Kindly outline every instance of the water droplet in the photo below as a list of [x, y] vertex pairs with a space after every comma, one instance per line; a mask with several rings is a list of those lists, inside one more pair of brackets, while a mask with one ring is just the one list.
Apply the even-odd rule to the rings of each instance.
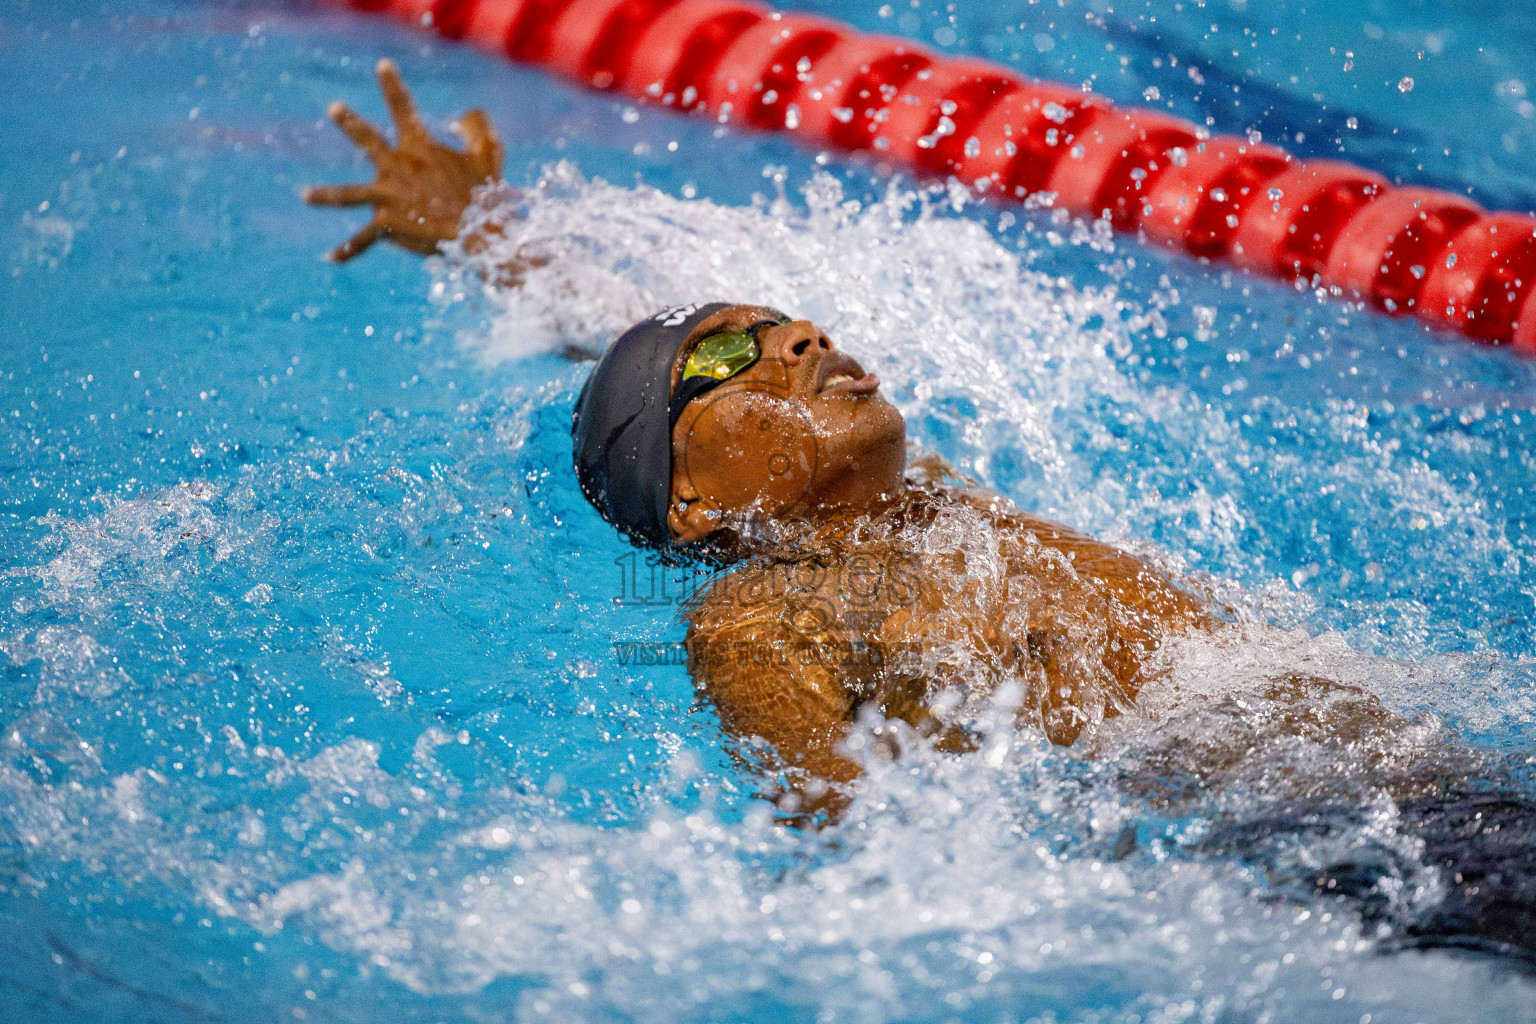
[[1405, 94], [1413, 90], [1415, 83], [1413, 78], [1409, 76], [1405, 76], [1399, 81], [1397, 86], [1399, 91]]
[[1410, 272], [1415, 279], [1423, 279], [1426, 273], [1426, 267], [1417, 264], [1410, 267]]
[[968, 158], [974, 158], [979, 156], [981, 151], [980, 139], [974, 135], [966, 139], [964, 147], [964, 155]]
[[1156, 85], [1146, 87], [1143, 92], [1143, 99], [1149, 102], [1154, 102], [1161, 99], [1161, 94], [1159, 89]]
[[1274, 187], [1270, 187], [1267, 192], [1268, 198], [1272, 201], [1279, 201], [1283, 196], [1283, 192], [1281, 189]]
[[1346, 119], [1346, 125], [1350, 130], [1358, 129], [1358, 118], [1354, 116], [1351, 116]]
[[1224, 189], [1217, 187], [1210, 190], [1210, 198], [1217, 203], [1224, 203], [1228, 200], [1228, 196]]
[[1453, 268], [1457, 265], [1458, 255], [1454, 252], [1452, 252], [1447, 255], [1445, 263], [1447, 268]]

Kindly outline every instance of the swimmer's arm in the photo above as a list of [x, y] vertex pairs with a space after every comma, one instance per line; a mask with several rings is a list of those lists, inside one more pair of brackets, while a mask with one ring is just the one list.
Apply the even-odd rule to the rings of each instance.
[[[394, 62], [384, 60], [378, 64], [378, 80], [396, 127], [398, 143], [392, 148], [382, 133], [340, 101], [333, 103], [327, 114], [361, 148], [377, 168], [374, 182], [307, 187], [302, 197], [312, 205], [343, 207], [372, 206], [374, 215], [368, 224], [328, 254], [331, 259], [341, 263], [359, 255], [381, 239], [426, 256], [438, 252], [442, 243], [456, 239], [477, 187], [499, 182], [505, 150], [486, 113], [478, 109], [467, 112], [453, 127], [467, 145], [462, 153], [437, 142], [420, 117]], [[501, 229], [489, 218], [463, 244], [471, 254], [491, 243]], [[498, 284], [517, 285], [534, 261], [516, 259], [498, 271]]]
[[1016, 514], [1015, 519], [1044, 545], [1066, 554], [1077, 573], [1104, 586], [1123, 604], [1145, 618], [1147, 626], [1171, 633], [1212, 628], [1216, 621], [1200, 599], [1179, 587], [1159, 570], [1131, 554], [1066, 527], [1024, 514]]
[[[1020, 650], [1022, 666], [1029, 666], [1046, 685], [1038, 688], [1038, 699], [1026, 702], [1039, 716], [1051, 741], [1069, 746], [1098, 711], [1109, 717], [1133, 702], [1156, 665], [1153, 656], [1170, 636], [1215, 628], [1216, 621], [1204, 604], [1155, 568], [1125, 552], [1067, 528], [1023, 514], [1013, 513], [1005, 521], [1049, 551], [1066, 556], [1066, 562], [1038, 561], [1030, 573], [1012, 578], [1010, 601], [1028, 606], [1028, 631]], [[1073, 639], [1098, 628], [1107, 629], [1098, 662], [1109, 676], [1100, 678], [1109, 688], [1095, 686], [1085, 672], [1098, 673], [1083, 661], [1082, 641]]]
[[1199, 598], [1179, 587], [1161, 571], [1129, 553], [1070, 528], [1019, 510], [1009, 499], [976, 488], [952, 489], [958, 499], [995, 517], [996, 525], [1034, 537], [1040, 544], [1066, 555], [1079, 575], [1106, 586], [1116, 598], [1149, 619], [1148, 624], [1169, 633], [1212, 628], [1217, 621]]

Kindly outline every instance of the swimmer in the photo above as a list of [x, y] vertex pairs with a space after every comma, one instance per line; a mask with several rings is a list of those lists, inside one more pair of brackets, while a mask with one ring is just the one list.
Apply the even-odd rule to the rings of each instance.
[[[1179, 638], [1236, 636], [1223, 613], [1145, 561], [984, 492], [932, 456], [910, 459], [902, 414], [881, 393], [879, 380], [815, 324], [763, 305], [712, 302], [665, 309], [625, 331], [598, 359], [575, 405], [572, 430], [576, 477], [589, 503], [630, 540], [674, 564], [699, 562], [717, 570], [687, 604], [689, 671], [739, 749], [780, 779], [772, 795], [789, 821], [808, 825], [836, 818], [861, 770], [847, 745], [862, 714], [903, 726], [874, 733], [896, 744], [904, 727], [951, 752], [973, 747], [969, 724], [996, 697], [1055, 744], [1084, 747], [1168, 673], [1167, 653]], [[1536, 814], [1492, 760], [1435, 734], [1421, 742], [1369, 692], [1303, 673], [1284, 673], [1260, 687], [1267, 709], [1255, 717], [1243, 699], [1215, 700], [1195, 713], [1216, 724], [1183, 741], [1178, 720], [1127, 785], [1155, 806], [1175, 808], [1190, 778], [1197, 789], [1257, 777], [1250, 790], [1275, 808], [1255, 819], [1223, 819], [1199, 848], [1257, 857], [1278, 849], [1276, 878], [1295, 868], [1284, 854], [1296, 834], [1323, 833], [1361, 813], [1361, 783], [1389, 794], [1421, 853], [1405, 860], [1385, 847], [1307, 868], [1298, 882], [1315, 896], [1350, 894], [1368, 920], [1391, 920], [1408, 944], [1467, 947], [1536, 959]], [[378, 75], [399, 134], [397, 146], [339, 102], [329, 114], [379, 168], [374, 183], [309, 188], [303, 196], [316, 205], [373, 207], [371, 222], [330, 254], [348, 261], [382, 239], [424, 254], [455, 238], [477, 187], [499, 181], [503, 149], [485, 113], [472, 110], [455, 127], [468, 144], [463, 152], [440, 145], [423, 125], [394, 64], [384, 61]], [[1424, 911], [1386, 899], [1406, 871], [1443, 871], [1444, 900]], [[1289, 749], [1308, 746], [1335, 759], [1324, 771], [1273, 770]], [[502, 268], [495, 283], [516, 286], [535, 258]]]
[[[675, 559], [701, 558], [728, 567], [691, 601], [687, 641], [690, 669], [731, 734], [766, 740], [797, 784], [789, 801], [833, 808], [859, 771], [839, 747], [863, 707], [908, 724], [953, 750], [969, 743], [957, 712], [982, 691], [1009, 680], [1022, 687], [1019, 716], [1058, 744], [1071, 745], [1086, 727], [1133, 702], [1167, 637], [1216, 625], [1200, 601], [1143, 561], [1082, 534], [1023, 512], [1005, 499], [956, 484], [933, 458], [909, 469], [904, 418], [880, 391], [880, 381], [815, 324], [764, 306], [718, 302], [666, 310], [623, 333], [598, 361], [578, 401], [573, 421], [576, 471], [585, 496], [629, 540]], [[483, 111], [471, 111], [455, 126], [469, 144], [462, 154], [436, 142], [422, 123], [394, 64], [384, 61], [377, 74], [398, 130], [398, 148], [343, 104], [332, 104], [330, 116], [379, 167], [375, 183], [309, 188], [304, 198], [319, 205], [372, 205], [374, 219], [330, 256], [349, 261], [381, 239], [424, 253], [453, 238], [475, 187], [498, 179], [503, 149]], [[953, 546], [954, 537], [986, 538], [983, 551]]]

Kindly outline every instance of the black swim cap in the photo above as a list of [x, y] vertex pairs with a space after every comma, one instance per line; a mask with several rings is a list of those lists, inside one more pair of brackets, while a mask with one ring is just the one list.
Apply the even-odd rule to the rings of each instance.
[[672, 449], [669, 407], [672, 368], [683, 343], [701, 321], [731, 304], [719, 302], [672, 307], [630, 328], [609, 347], [588, 378], [577, 401], [572, 420], [573, 455], [576, 474], [584, 495], [605, 519], [634, 543], [667, 551], [673, 544], [667, 521], [672, 474]]

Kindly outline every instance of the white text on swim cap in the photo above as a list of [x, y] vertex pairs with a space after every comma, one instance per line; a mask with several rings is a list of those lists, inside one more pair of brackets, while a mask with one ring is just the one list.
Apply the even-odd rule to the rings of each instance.
[[700, 304], [696, 303], [689, 304], [672, 307], [659, 313], [653, 319], [662, 322], [663, 326], [672, 327], [681, 325], [686, 319], [700, 308]]

